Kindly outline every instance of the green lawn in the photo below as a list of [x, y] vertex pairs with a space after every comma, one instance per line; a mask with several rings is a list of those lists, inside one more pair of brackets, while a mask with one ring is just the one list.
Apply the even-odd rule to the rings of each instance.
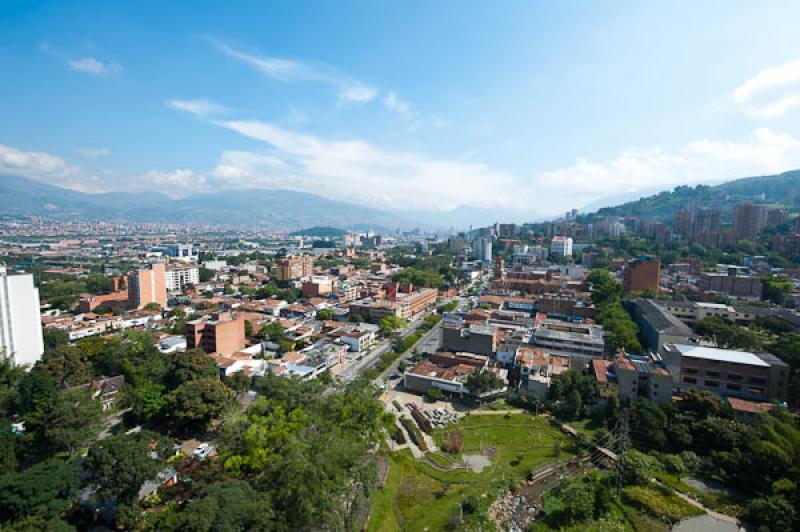
[[[484, 514], [497, 495], [523, 479], [527, 473], [548, 463], [571, 457], [571, 447], [568, 438], [550, 425], [547, 420], [526, 414], [506, 415], [470, 415], [463, 418], [456, 427], [464, 430], [463, 454], [478, 454], [492, 448], [496, 453], [491, 459], [491, 466], [478, 474], [470, 471], [440, 472], [414, 459], [407, 450], [391, 454], [389, 473], [384, 487], [376, 490], [372, 497], [372, 511], [367, 528], [372, 531], [415, 530], [441, 530], [446, 528], [451, 519], [458, 516], [460, 503], [470, 496], [478, 502], [478, 510], [467, 519], [477, 519]], [[437, 442], [441, 442], [443, 431], [438, 431], [433, 435]], [[435, 456], [436, 463], [443, 459], [439, 456]]]

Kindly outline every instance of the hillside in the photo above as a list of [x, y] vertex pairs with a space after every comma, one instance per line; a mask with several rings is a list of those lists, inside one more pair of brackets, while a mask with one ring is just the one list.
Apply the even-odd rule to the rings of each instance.
[[778, 204], [796, 208], [800, 207], [800, 169], [777, 175], [745, 178], [734, 180], [715, 186], [698, 185], [694, 187], [688, 186], [680, 186], [671, 191], [665, 191], [612, 207], [600, 208], [594, 216], [637, 216], [668, 221], [674, 212], [682, 208], [691, 208], [712, 207], [721, 209], [724, 218], [730, 218], [734, 205], [748, 201], [767, 204]]
[[64, 219], [84, 219], [118, 221], [253, 226], [258, 225], [279, 229], [295, 229], [303, 227], [320, 226], [335, 228], [347, 228], [357, 225], [380, 227], [409, 226], [408, 222], [394, 214], [346, 202], [328, 199], [313, 194], [286, 190], [247, 190], [197, 194], [176, 200], [157, 193], [137, 194], [119, 192], [99, 194], [88, 194], [62, 188], [17, 176], [0, 176], [0, 214], [33, 215]]
[[327, 227], [315, 226], [293, 232], [288, 236], [320, 237], [318, 238], [341, 238], [347, 233], [341, 229], [333, 227]]

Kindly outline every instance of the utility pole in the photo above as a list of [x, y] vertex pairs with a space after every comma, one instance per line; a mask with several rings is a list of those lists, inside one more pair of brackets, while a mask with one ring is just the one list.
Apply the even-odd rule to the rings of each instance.
[[617, 460], [616, 469], [617, 499], [621, 498], [622, 478], [624, 467], [625, 456], [630, 444], [629, 436], [628, 409], [624, 408], [615, 428], [617, 435]]

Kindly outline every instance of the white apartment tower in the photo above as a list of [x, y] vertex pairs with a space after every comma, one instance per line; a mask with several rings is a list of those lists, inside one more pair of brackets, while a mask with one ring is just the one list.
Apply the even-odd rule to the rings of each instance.
[[10, 357], [15, 365], [32, 365], [39, 360], [44, 350], [43, 338], [41, 325], [39, 291], [34, 284], [32, 274], [9, 274], [4, 266], [0, 264], [0, 352], [3, 356]]
[[571, 257], [573, 250], [573, 240], [571, 237], [561, 236], [553, 236], [550, 246], [550, 254], [557, 257]]

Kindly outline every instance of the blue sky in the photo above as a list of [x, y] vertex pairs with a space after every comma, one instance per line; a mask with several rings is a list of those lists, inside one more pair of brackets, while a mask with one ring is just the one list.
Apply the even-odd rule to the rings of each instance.
[[669, 187], [800, 168], [800, 2], [443, 2], [152, 2], [3, 1], [0, 5], [0, 174], [17, 174], [86, 191], [155, 190], [172, 195], [229, 188], [291, 188], [381, 208], [442, 212], [466, 207], [499, 212], [555, 214], [565, 210]]

